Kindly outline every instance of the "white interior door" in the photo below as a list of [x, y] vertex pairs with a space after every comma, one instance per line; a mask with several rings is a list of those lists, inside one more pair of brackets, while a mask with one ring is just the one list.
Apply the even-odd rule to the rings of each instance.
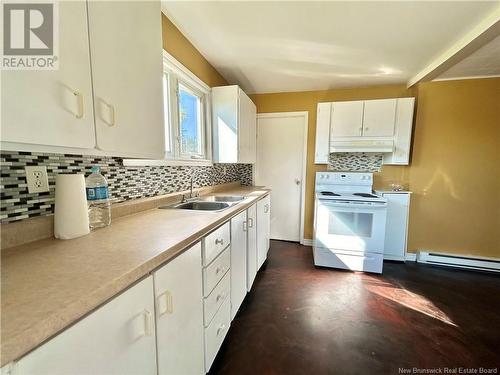
[[307, 114], [302, 112], [295, 113], [279, 113], [258, 115], [257, 126], [257, 157], [255, 181], [256, 185], [262, 185], [272, 189], [271, 204], [271, 239], [294, 241], [301, 241], [301, 218], [302, 212], [303, 182], [305, 171], [304, 159], [307, 122]]

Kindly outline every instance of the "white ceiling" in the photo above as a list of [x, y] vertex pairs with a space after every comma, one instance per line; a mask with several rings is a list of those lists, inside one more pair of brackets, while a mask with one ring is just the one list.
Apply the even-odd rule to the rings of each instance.
[[461, 61], [439, 76], [438, 75], [437, 80], [448, 79], [453, 79], [477, 77], [500, 76], [500, 35], [485, 45]]
[[248, 93], [300, 91], [397, 83], [404, 83], [497, 8], [499, 3], [495, 1], [484, 2], [478, 1], [436, 2], [431, 1], [367, 2], [348, 1], [342, 2], [227, 2], [209, 1], [201, 2], [163, 1], [163, 11], [218, 71], [231, 83], [237, 83]]

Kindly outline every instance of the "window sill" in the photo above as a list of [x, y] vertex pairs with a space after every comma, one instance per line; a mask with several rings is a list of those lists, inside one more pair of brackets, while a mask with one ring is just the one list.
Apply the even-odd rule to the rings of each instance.
[[126, 166], [138, 167], [145, 166], [212, 166], [213, 164], [212, 160], [202, 159], [165, 159], [161, 160], [145, 159], [123, 159], [123, 165]]

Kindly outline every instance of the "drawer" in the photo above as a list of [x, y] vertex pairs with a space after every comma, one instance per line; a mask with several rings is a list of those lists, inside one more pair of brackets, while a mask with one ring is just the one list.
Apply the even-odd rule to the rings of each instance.
[[207, 298], [204, 299], [204, 320], [205, 326], [208, 326], [212, 320], [218, 309], [225, 301], [225, 300], [230, 298], [230, 272], [226, 272], [226, 274], [223, 278], [210, 294]]
[[230, 326], [230, 306], [229, 299], [226, 300], [216, 314], [209, 326], [205, 330], [205, 358], [206, 372], [208, 372], [222, 344]]
[[208, 297], [214, 288], [222, 278], [226, 274], [230, 268], [230, 248], [228, 248], [222, 252], [209, 266], [203, 269], [203, 285], [204, 297]]
[[230, 243], [230, 224], [231, 223], [227, 222], [213, 232], [208, 235], [202, 239], [202, 245], [203, 265], [206, 266], [222, 252]]

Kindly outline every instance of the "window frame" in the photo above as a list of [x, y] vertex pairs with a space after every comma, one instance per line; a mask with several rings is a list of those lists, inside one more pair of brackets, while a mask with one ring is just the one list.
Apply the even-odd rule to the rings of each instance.
[[[134, 159], [123, 159], [124, 165], [133, 166], [186, 165], [213, 165], [212, 156], [212, 124], [211, 101], [211, 88], [170, 54], [163, 49], [163, 71], [162, 80], [166, 78], [168, 92], [164, 93], [164, 107], [168, 104], [169, 111], [165, 115], [165, 145], [170, 144], [170, 151], [165, 148], [164, 158], [160, 160]], [[202, 146], [204, 150], [204, 155], [181, 154], [180, 139], [180, 123], [178, 102], [178, 89], [180, 83], [195, 95], [201, 98], [202, 116]]]

